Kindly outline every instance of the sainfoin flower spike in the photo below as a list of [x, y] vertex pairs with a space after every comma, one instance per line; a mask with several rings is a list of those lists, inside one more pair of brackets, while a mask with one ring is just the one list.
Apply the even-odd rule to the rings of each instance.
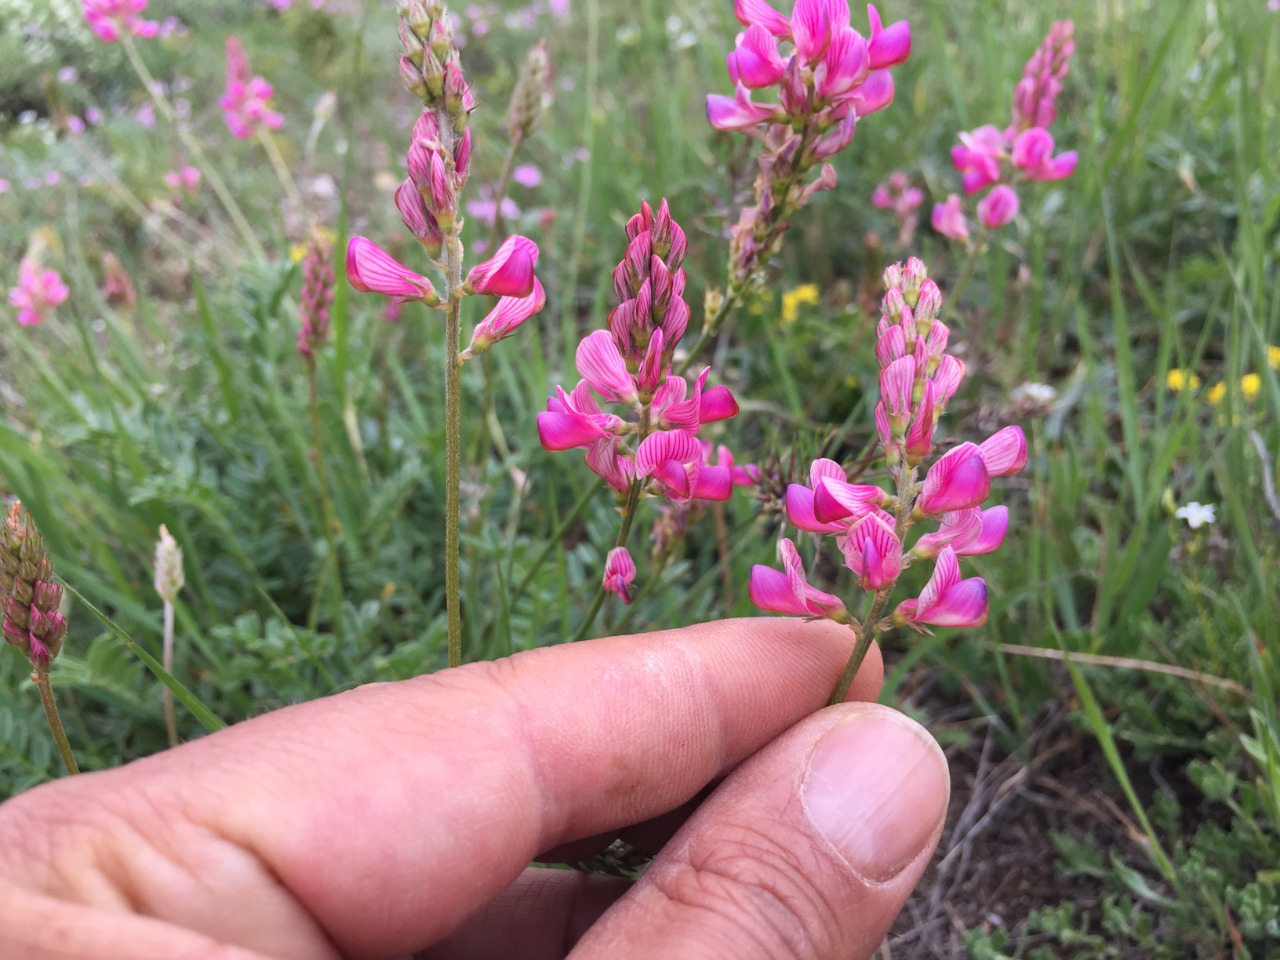
[[[1063, 179], [1072, 175], [1078, 162], [1075, 150], [1054, 155], [1055, 142], [1048, 129], [1057, 115], [1056, 104], [1074, 49], [1072, 21], [1054, 22], [1043, 43], [1028, 61], [1014, 93], [1013, 122], [1003, 130], [990, 124], [959, 134], [960, 144], [951, 149], [952, 164], [961, 175], [964, 192], [970, 195], [991, 189], [977, 204], [978, 219], [986, 229], [997, 229], [1014, 220], [1020, 204], [1015, 188], [1019, 183]], [[968, 235], [959, 198], [954, 194], [934, 208], [933, 227], [944, 235], [968, 244]]]
[[[851, 142], [858, 120], [891, 104], [895, 92], [890, 69], [908, 59], [911, 47], [910, 27], [904, 20], [885, 26], [875, 6], [868, 6], [868, 31], [864, 34], [853, 27], [846, 0], [797, 0], [789, 17], [775, 10], [764, 0], [735, 0], [735, 15], [744, 28], [726, 62], [733, 95], [711, 94], [705, 99], [708, 122], [719, 131], [740, 131], [762, 141], [754, 204], [744, 209], [731, 234], [730, 287], [744, 285], [777, 249], [791, 215], [817, 192], [835, 186], [835, 169], [826, 162]], [[754, 91], [777, 102], [754, 102]]]
[[9, 291], [9, 303], [17, 309], [17, 322], [23, 326], [36, 326], [51, 318], [57, 306], [66, 300], [69, 290], [56, 270], [43, 267], [34, 257], [27, 257], [20, 262], [18, 284]]
[[229, 130], [238, 139], [250, 138], [262, 131], [279, 129], [283, 124], [283, 116], [271, 109], [270, 102], [273, 95], [273, 86], [260, 76], [253, 75], [241, 41], [237, 37], [229, 36], [226, 41], [226, 90], [218, 102]]
[[[728, 500], [736, 478], [728, 450], [711, 460], [697, 434], [705, 424], [732, 418], [739, 412], [735, 398], [725, 386], [708, 386], [709, 367], [691, 382], [672, 372], [673, 353], [688, 324], [689, 308], [684, 300], [686, 236], [663, 199], [655, 210], [646, 202], [626, 226], [627, 251], [612, 276], [619, 303], [608, 315], [607, 328], [590, 332], [579, 344], [575, 363], [581, 380], [570, 392], [559, 386], [536, 421], [540, 442], [549, 452], [583, 448], [585, 462], [617, 495], [623, 514], [623, 535], [617, 547], [624, 547], [638, 501], [643, 497], [659, 497], [673, 503]], [[600, 401], [614, 406], [617, 412], [606, 412]]]
[[[868, 596], [866, 615], [855, 619], [841, 600], [809, 584], [793, 544], [785, 537], [778, 546], [783, 570], [757, 566], [751, 573], [751, 599], [765, 611], [832, 619], [849, 624], [859, 638], [832, 702], [842, 700], [874, 635], [900, 625], [926, 632], [929, 626], [974, 627], [986, 622], [987, 588], [981, 577], [962, 577], [961, 559], [994, 551], [1003, 543], [1010, 523], [1008, 509], [999, 506], [981, 509], [994, 479], [1011, 475], [1024, 468], [1029, 455], [1022, 429], [1008, 425], [980, 443], [964, 442], [954, 445], [924, 469], [933, 452], [938, 421], [964, 378], [964, 363], [948, 351], [951, 330], [939, 319], [943, 295], [920, 260], [913, 258], [887, 268], [875, 353], [880, 367], [880, 398], [874, 410], [876, 431], [892, 483], [892, 492], [876, 484], [850, 483], [844, 467], [828, 458], [813, 461], [807, 485], [791, 484], [786, 495], [787, 519], [800, 530], [834, 537], [845, 565]], [[905, 570], [920, 562], [933, 562], [933, 572], [918, 597], [903, 600], [887, 615], [889, 600]], [[913, 537], [912, 527], [933, 522], [938, 527]]]
[[329, 331], [329, 311], [333, 302], [336, 282], [332, 262], [332, 250], [327, 235], [317, 228], [312, 232], [302, 264], [303, 288], [299, 311], [299, 326], [297, 349], [304, 358], [311, 359], [327, 340]]
[[159, 34], [161, 25], [157, 22], [143, 19], [139, 15], [148, 7], [148, 0], [82, 0], [82, 7], [86, 20], [94, 34], [103, 41], [109, 43], [117, 41], [122, 34], [129, 34], [144, 39], [151, 39]]

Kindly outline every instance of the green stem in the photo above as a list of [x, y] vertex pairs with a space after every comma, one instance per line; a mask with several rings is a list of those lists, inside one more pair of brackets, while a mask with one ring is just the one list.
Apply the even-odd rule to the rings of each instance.
[[596, 493], [597, 486], [593, 483], [585, 491], [556, 529], [548, 538], [543, 547], [512, 592], [509, 602], [512, 606], [520, 598], [542, 565], [561, 541], [568, 530], [582, 514]]
[[31, 675], [31, 679], [38, 686], [44, 711], [59, 754], [68, 773], [73, 775], [80, 772], [60, 719], [55, 699], [53, 695], [49, 672], [45, 669], [36, 668]]
[[173, 127], [195, 163], [199, 167], [253, 254], [259, 258], [265, 259], [265, 251], [238, 204], [199, 143], [187, 128], [179, 122], [173, 109], [166, 98], [158, 92], [154, 78], [140, 56], [128, 31], [122, 31], [119, 39], [126, 56], [159, 113]]
[[448, 303], [446, 315], [445, 374], [446, 494], [445, 498], [446, 552], [445, 558], [446, 602], [448, 634], [448, 663], [451, 668], [462, 664], [459, 553], [461, 450], [461, 363], [460, 356], [461, 324], [462, 246], [455, 229], [448, 242]]
[[742, 298], [742, 288], [734, 284], [726, 295], [715, 312], [705, 319], [698, 338], [688, 352], [676, 371], [676, 376], [684, 376], [702, 350], [716, 334], [725, 319]]
[[[174, 605], [167, 597], [164, 601], [163, 616], [163, 638], [162, 661], [164, 669], [171, 674], [173, 673], [174, 647]], [[171, 747], [175, 747], [179, 744], [173, 695], [169, 688], [165, 687], [162, 692], [164, 709], [169, 742]]]
[[516, 132], [511, 141], [500, 174], [497, 188], [493, 195], [495, 207], [494, 218], [490, 238], [490, 251], [496, 250], [502, 237], [502, 203], [509, 188], [517, 154], [523, 143], [523, 136]]
[[316, 472], [316, 481], [319, 492], [324, 539], [326, 546], [325, 564], [319, 579], [308, 626], [314, 629], [317, 622], [320, 603], [329, 585], [329, 580], [336, 575], [338, 585], [333, 594], [333, 630], [339, 634], [342, 629], [341, 604], [341, 580], [336, 536], [340, 531], [330, 492], [323, 453], [322, 431], [317, 372], [315, 358], [310, 356], [306, 362], [309, 398], [309, 416], [313, 440], [312, 459]]
[[308, 215], [306, 203], [286, 162], [270, 132], [264, 129], [259, 129], [257, 136], [267, 155], [275, 173], [290, 201], [304, 217]]
[[[614, 544], [615, 548], [626, 546], [637, 510], [640, 492], [643, 484], [642, 480], [632, 479], [623, 511], [622, 523]], [[603, 580], [582, 623], [572, 639], [572, 642], [578, 642], [586, 638], [603, 604], [607, 592], [604, 588]]]

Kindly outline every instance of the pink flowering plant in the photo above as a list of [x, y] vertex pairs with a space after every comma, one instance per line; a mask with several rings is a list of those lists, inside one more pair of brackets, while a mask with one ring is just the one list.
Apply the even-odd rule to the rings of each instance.
[[226, 88], [219, 101], [228, 129], [237, 139], [246, 139], [268, 130], [277, 130], [283, 126], [284, 117], [270, 107], [274, 91], [272, 85], [260, 76], [253, 75], [243, 44], [236, 36], [227, 37], [225, 46], [226, 64]]
[[[831, 459], [817, 459], [811, 466], [808, 485], [790, 484], [786, 496], [786, 517], [797, 530], [833, 537], [846, 567], [869, 602], [860, 617], [841, 598], [810, 585], [794, 541], [784, 537], [777, 546], [782, 569], [756, 565], [750, 575], [750, 596], [755, 605], [766, 611], [848, 623], [858, 641], [830, 702], [842, 702], [874, 637], [901, 625], [923, 632], [930, 626], [975, 627], [985, 623], [989, 606], [983, 578], [961, 576], [960, 558], [993, 552], [1002, 544], [1008, 525], [1008, 510], [1000, 505], [983, 509], [993, 479], [1019, 472], [1028, 459], [1025, 436], [1018, 426], [1005, 427], [980, 443], [960, 442], [925, 466], [935, 451], [935, 434], [940, 418], [965, 376], [965, 363], [948, 351], [950, 329], [938, 318], [943, 294], [920, 260], [913, 257], [884, 271], [885, 289], [875, 351], [879, 367], [880, 398], [874, 410], [875, 429], [892, 486], [848, 482], [845, 468]], [[890, 608], [890, 599], [903, 573], [914, 564], [933, 562], [932, 574], [920, 593]], [[930, 529], [912, 538], [913, 528], [928, 522]]]
[[10, 305], [16, 308], [16, 319], [21, 326], [37, 326], [49, 320], [58, 306], [68, 298], [69, 290], [56, 270], [45, 267], [34, 257], [26, 257], [20, 263], [17, 284], [10, 289], [8, 297]]
[[[951, 149], [951, 161], [962, 177], [963, 190], [967, 197], [987, 191], [977, 203], [976, 213], [983, 230], [995, 230], [1011, 222], [1019, 213], [1020, 203], [1016, 187], [1022, 183], [1059, 180], [1072, 176], [1078, 162], [1075, 150], [1055, 154], [1055, 140], [1048, 130], [1057, 116], [1056, 100], [1061, 91], [1074, 50], [1072, 21], [1055, 21], [1044, 40], [1027, 63], [1014, 92], [1012, 123], [1002, 129], [989, 124], [959, 135], [960, 144]], [[951, 193], [944, 202], [934, 205], [931, 221], [935, 231], [968, 246], [971, 235], [960, 197]]]

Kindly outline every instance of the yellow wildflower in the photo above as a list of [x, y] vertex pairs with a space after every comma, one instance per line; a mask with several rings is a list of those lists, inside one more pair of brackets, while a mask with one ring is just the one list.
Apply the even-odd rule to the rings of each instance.
[[1200, 378], [1192, 372], [1178, 368], [1173, 368], [1168, 371], [1166, 382], [1169, 389], [1175, 392], [1179, 392], [1185, 389], [1198, 389], [1201, 384]]
[[1273, 369], [1280, 370], [1280, 346], [1267, 345], [1267, 357], [1269, 366]]
[[1256, 373], [1249, 373], [1242, 377], [1240, 385], [1241, 391], [1246, 401], [1253, 401], [1261, 390], [1261, 377]]
[[[337, 238], [335, 232], [323, 225], [317, 225], [313, 228], [316, 239], [324, 246], [331, 248]], [[289, 256], [292, 262], [299, 263], [305, 258], [309, 246], [306, 242], [291, 247]]]
[[1225, 396], [1226, 392], [1226, 384], [1220, 381], [1211, 386], [1206, 394], [1206, 401], [1211, 405], [1217, 406]]
[[816, 284], [804, 284], [784, 293], [782, 297], [781, 318], [783, 325], [789, 326], [795, 323], [799, 316], [801, 307], [807, 305], [812, 306], [821, 303], [821, 294]]

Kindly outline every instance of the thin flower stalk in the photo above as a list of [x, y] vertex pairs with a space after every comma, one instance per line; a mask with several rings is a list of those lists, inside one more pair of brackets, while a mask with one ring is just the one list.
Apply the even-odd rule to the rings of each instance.
[[0, 630], [6, 643], [18, 648], [33, 665], [31, 679], [38, 687], [44, 712], [59, 754], [68, 773], [75, 775], [79, 770], [57, 710], [50, 679], [51, 668], [66, 639], [67, 623], [60, 610], [64, 590], [55, 579], [51, 561], [42, 538], [29, 514], [15, 500], [0, 523], [0, 605], [4, 609]]
[[[159, 529], [154, 561], [155, 576], [154, 586], [163, 603], [163, 634], [162, 661], [165, 671], [172, 674], [174, 665], [174, 602], [185, 581], [182, 550], [163, 523]], [[166, 724], [170, 746], [177, 746], [179, 742], [172, 689], [165, 685], [163, 692], [163, 699]]]
[[[526, 238], [515, 237], [493, 257], [464, 276], [460, 196], [468, 178], [472, 144], [468, 121], [475, 101], [463, 73], [449, 15], [440, 0], [400, 0], [401, 80], [423, 105], [407, 156], [409, 177], [396, 192], [395, 202], [404, 222], [443, 275], [443, 293], [438, 295], [430, 281], [396, 261], [369, 239], [352, 237], [347, 256], [347, 279], [359, 290], [379, 293], [398, 302], [418, 300], [445, 313], [445, 576], [449, 666], [462, 663], [459, 549], [461, 462], [461, 365], [512, 334], [545, 304], [545, 295], [534, 274], [538, 247]], [[461, 346], [461, 313], [463, 297], [474, 294], [498, 296], [498, 303], [475, 329], [465, 353]]]
[[[801, 531], [833, 536], [847, 567], [870, 599], [867, 611], [859, 620], [839, 597], [810, 586], [795, 546], [786, 538], [778, 545], [783, 571], [757, 565], [751, 573], [750, 589], [753, 602], [763, 610], [848, 623], [856, 637], [855, 647], [830, 702], [843, 701], [875, 635], [902, 625], [924, 633], [931, 626], [978, 627], [987, 619], [987, 591], [983, 578], [961, 578], [960, 558], [992, 552], [1000, 546], [1008, 529], [1008, 510], [1000, 506], [982, 509], [993, 479], [1022, 470], [1027, 458], [1027, 442], [1019, 426], [1006, 427], [981, 443], [959, 443], [923, 469], [934, 453], [934, 434], [940, 418], [963, 380], [964, 363], [948, 351], [950, 329], [938, 319], [943, 297], [921, 261], [911, 258], [884, 271], [885, 289], [875, 351], [880, 370], [880, 398], [874, 410], [875, 434], [893, 483], [891, 492], [875, 484], [849, 483], [844, 466], [826, 458], [812, 462], [808, 485], [791, 484], [786, 491], [786, 511], [789, 522]], [[933, 562], [933, 574], [919, 596], [901, 601], [890, 612], [889, 601], [902, 572], [919, 562]], [[909, 540], [911, 528], [928, 521], [938, 527]]]
[[[895, 93], [890, 69], [908, 59], [911, 46], [910, 26], [905, 20], [884, 27], [876, 7], [868, 6], [869, 36], [852, 27], [848, 5], [842, 0], [797, 0], [790, 18], [776, 11], [761, 0], [735, 0], [735, 15], [744, 28], [726, 62], [735, 90], [733, 96], [710, 94], [705, 102], [708, 121], [719, 131], [737, 131], [761, 141], [753, 203], [743, 209], [731, 231], [727, 291], [708, 296], [701, 335], [689, 355], [695, 356], [745, 294], [761, 282], [763, 269], [779, 248], [792, 216], [818, 193], [836, 186], [836, 170], [828, 161], [851, 143], [859, 118], [888, 107]], [[752, 93], [771, 89], [778, 102], [756, 103]]]

